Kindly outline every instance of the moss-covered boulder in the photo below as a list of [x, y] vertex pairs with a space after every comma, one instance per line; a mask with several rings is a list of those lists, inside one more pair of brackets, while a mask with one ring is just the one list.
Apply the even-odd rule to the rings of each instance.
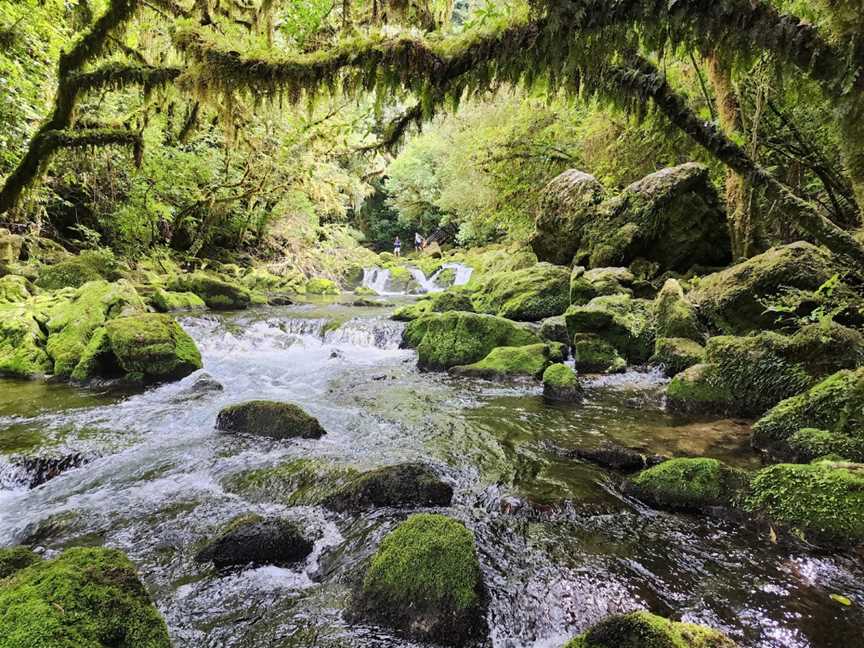
[[684, 272], [695, 265], [714, 267], [725, 265], [731, 257], [727, 226], [722, 204], [711, 183], [707, 167], [690, 163], [652, 173], [624, 189], [622, 193], [600, 205], [591, 219], [583, 228], [574, 262], [587, 267], [627, 266], [637, 258], [658, 263], [664, 269]]
[[655, 340], [654, 354], [649, 360], [649, 365], [661, 368], [667, 377], [672, 377], [693, 366], [705, 361], [705, 350], [703, 346], [693, 340], [684, 338], [663, 338]]
[[253, 514], [238, 517], [232, 520], [199, 550], [195, 557], [196, 562], [210, 562], [217, 568], [239, 565], [285, 565], [295, 563], [304, 559], [312, 552], [313, 543], [306, 538], [297, 524], [289, 520], [278, 518], [266, 519]]
[[354, 294], [360, 296], [378, 296], [379, 294], [377, 291], [369, 287], [360, 285], [354, 289]]
[[547, 342], [556, 342], [569, 347], [571, 341], [570, 336], [567, 330], [565, 318], [562, 316], [547, 318], [542, 321], [538, 330], [538, 334], [541, 339]]
[[569, 303], [569, 281], [570, 269], [545, 263], [540, 264], [519, 270], [498, 273], [487, 277], [473, 299], [478, 311], [492, 314], [519, 321], [536, 321], [564, 313]]
[[421, 463], [404, 463], [385, 467], [358, 474], [337, 487], [329, 494], [321, 498], [320, 503], [327, 508], [337, 511], [357, 511], [367, 509], [385, 507], [405, 507], [450, 506], [453, 493], [452, 487], [441, 479], [429, 466]]
[[150, 302], [154, 309], [160, 312], [165, 313], [189, 310], [202, 309], [206, 307], [204, 300], [192, 292], [178, 292], [170, 291], [160, 288], [156, 288], [150, 298]]
[[718, 460], [709, 458], [678, 458], [668, 460], [641, 472], [624, 484], [624, 491], [657, 508], [675, 510], [699, 510], [714, 507], [734, 507], [741, 497], [748, 482], [748, 475], [740, 470], [731, 467]]
[[144, 312], [146, 307], [133, 286], [124, 280], [113, 283], [95, 281], [87, 283], [76, 290], [71, 299], [59, 301], [50, 311], [46, 327], [49, 333], [46, 348], [54, 363], [54, 375], [69, 377], [78, 365], [95, 332], [109, 320], [121, 316]]
[[422, 316], [432, 312], [432, 300], [427, 298], [418, 300], [416, 303], [403, 306], [394, 310], [391, 318], [397, 321], [409, 322], [419, 318]]
[[431, 305], [431, 312], [445, 312], [450, 311], [475, 312], [474, 304], [470, 296], [464, 291], [457, 289], [452, 289], [442, 292], [433, 294], [430, 299]]
[[547, 367], [542, 376], [544, 398], [554, 401], [575, 402], [581, 401], [584, 396], [584, 392], [573, 369], [561, 363], [555, 363]]
[[520, 376], [530, 377], [540, 379], [547, 367], [554, 362], [560, 362], [565, 359], [562, 345], [555, 343], [550, 344], [539, 343], [530, 345], [511, 347], [497, 347], [491, 350], [487, 356], [477, 362], [466, 365], [455, 366], [450, 369], [451, 373], [458, 375], [492, 380]]
[[423, 316], [409, 323], [403, 335], [403, 343], [407, 346], [416, 348], [418, 353], [418, 364], [422, 369], [443, 370], [454, 366], [470, 364], [486, 357], [493, 348], [504, 346], [523, 346], [541, 342], [535, 333], [509, 320], [494, 316], [452, 311], [445, 313], [435, 313]]
[[725, 413], [734, 408], [732, 394], [717, 374], [715, 366], [703, 363], [689, 367], [673, 377], [666, 389], [666, 400], [667, 406], [670, 410], [692, 414]]
[[22, 236], [13, 234], [6, 228], [0, 228], [0, 264], [8, 264], [16, 262], [20, 257], [24, 240]]
[[417, 514], [411, 516], [385, 537], [371, 561], [367, 571], [352, 600], [350, 614], [353, 618], [364, 619], [393, 628], [415, 639], [457, 646], [484, 636], [487, 630], [484, 617], [485, 598], [481, 572], [475, 550], [473, 534], [458, 521], [437, 514]]
[[791, 289], [815, 291], [838, 271], [829, 254], [820, 248], [805, 242], [799, 242], [774, 248], [725, 270], [701, 278], [695, 288], [688, 296], [700, 314], [715, 330], [725, 334], [740, 335], [751, 331], [772, 328], [777, 320], [776, 314], [766, 311], [765, 303]]
[[572, 339], [572, 351], [575, 369], [581, 373], [620, 373], [626, 371], [627, 361], [620, 355], [615, 347], [598, 335], [587, 333], [576, 333]]
[[566, 171], [555, 178], [543, 189], [540, 206], [535, 220], [535, 227], [530, 244], [538, 259], [561, 265], [569, 264], [579, 246], [584, 226], [593, 216], [599, 203], [603, 200], [604, 189], [595, 177], [574, 169]]
[[162, 314], [149, 313], [116, 318], [106, 322], [104, 327], [95, 331], [71, 375], [74, 380], [85, 381], [97, 377], [106, 378], [123, 377], [139, 381], [154, 382], [180, 379], [203, 367], [200, 352], [192, 339], [172, 317]]
[[752, 428], [752, 445], [775, 460], [807, 461], [829, 454], [836, 454], [857, 461], [864, 461], [864, 368], [853, 370], [843, 370], [831, 375], [808, 390], [779, 403], [765, 414]]
[[864, 464], [820, 461], [812, 464], [779, 464], [762, 469], [753, 478], [749, 494], [744, 503], [744, 509], [774, 525], [779, 525], [789, 529], [797, 536], [812, 542], [843, 546], [857, 546], [864, 543]]
[[221, 278], [204, 271], [198, 271], [190, 274], [181, 275], [170, 282], [167, 287], [170, 291], [179, 292], [189, 292], [193, 293], [203, 300], [208, 307], [214, 310], [239, 310], [248, 308], [252, 301], [250, 292], [244, 287], [226, 278]]
[[675, 279], [667, 279], [655, 300], [655, 330], [657, 337], [678, 338], [686, 338], [699, 342], [703, 342], [705, 337], [701, 332], [695, 309], [686, 299], [681, 284]]
[[272, 466], [252, 469], [233, 474], [223, 481], [223, 486], [227, 491], [239, 494], [250, 501], [263, 502], [275, 502], [290, 506], [306, 506], [321, 505], [328, 498], [356, 480], [362, 474], [351, 466], [341, 466], [317, 459], [302, 458], [282, 462]]
[[0, 277], [0, 305], [5, 304], [20, 303], [25, 301], [31, 297], [31, 292], [32, 286], [29, 281], [25, 277], [18, 275], [11, 274]]
[[613, 615], [594, 625], [586, 632], [567, 643], [564, 648], [737, 648], [737, 644], [719, 631], [703, 626], [686, 623], [676, 622], [642, 611], [625, 614]]
[[41, 556], [32, 551], [29, 547], [21, 546], [0, 548], [0, 580], [8, 577], [18, 571], [36, 563], [42, 560]]
[[571, 272], [570, 287], [570, 305], [585, 305], [596, 297], [610, 295], [624, 294], [632, 296], [635, 278], [632, 272], [626, 268], [620, 267], [606, 267], [587, 270], [582, 266], [575, 266]]
[[30, 305], [19, 302], [19, 304], [0, 304], [0, 375], [19, 377], [29, 377], [53, 373], [54, 364], [44, 347], [48, 338], [42, 327], [44, 316]]
[[18, 571], [5, 581], [0, 589], [0, 645], [4, 648], [44, 647], [59, 648], [103, 647], [132, 648], [171, 648], [166, 626], [139, 579], [134, 566], [121, 551], [99, 548], [75, 548], [66, 550], [54, 560], [38, 562]]
[[652, 354], [654, 342], [653, 321], [653, 305], [650, 301], [632, 298], [624, 294], [596, 297], [585, 306], [570, 306], [564, 315], [571, 338], [579, 334], [590, 334], [600, 337], [611, 345], [624, 359], [633, 364], [645, 363]]
[[119, 277], [116, 259], [111, 252], [93, 250], [83, 252], [78, 256], [61, 261], [53, 265], [45, 266], [40, 270], [36, 285], [43, 289], [54, 290], [66, 287], [76, 288], [93, 281], [104, 280], [112, 281]]
[[317, 439], [326, 433], [317, 420], [295, 404], [263, 400], [255, 400], [229, 406], [222, 409], [217, 416], [216, 429], [225, 432], [243, 433], [279, 439], [296, 438]]
[[320, 295], [338, 295], [340, 292], [338, 285], [333, 281], [329, 279], [318, 277], [308, 280], [305, 287], [307, 294]]

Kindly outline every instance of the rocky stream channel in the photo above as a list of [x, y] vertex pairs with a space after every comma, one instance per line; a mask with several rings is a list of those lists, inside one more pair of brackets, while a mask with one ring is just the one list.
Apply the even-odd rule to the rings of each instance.
[[[611, 613], [643, 608], [721, 629], [743, 646], [758, 648], [851, 648], [862, 645], [863, 608], [839, 605], [830, 596], [838, 591], [858, 602], [864, 600], [864, 568], [851, 557], [772, 545], [764, 536], [729, 521], [654, 511], [619, 493], [620, 475], [572, 458], [575, 451], [609, 440], [651, 453], [718, 457], [733, 465], [752, 466], [759, 461], [749, 448], [749, 427], [743, 422], [685, 417], [664, 411], [662, 375], [637, 370], [588, 380], [582, 404], [546, 403], [538, 382], [495, 383], [417, 370], [415, 351], [399, 349], [403, 325], [388, 319], [389, 309], [352, 306], [348, 295], [293, 306], [259, 308], [240, 313], [189, 315], [179, 320], [203, 353], [204, 369], [181, 381], [133, 393], [35, 381], [0, 379], [0, 428], [5, 428], [0, 466], [0, 545], [26, 543], [53, 552], [68, 546], [105, 545], [122, 549], [134, 562], [168, 625], [173, 645], [185, 647], [375, 647], [416, 645], [379, 627], [346, 620], [343, 611], [350, 588], [382, 537], [414, 510], [383, 509], [357, 515], [246, 497], [230, 489], [232, 475], [297, 458], [365, 469], [409, 461], [426, 461], [454, 487], [453, 505], [445, 510], [473, 531], [489, 599], [489, 645], [499, 648], [559, 648], [573, 635]], [[229, 519], [249, 512], [295, 519], [316, 544], [308, 559], [292, 568], [270, 566], [218, 571], [193, 559], [202, 542]], [[213, 428], [217, 413], [227, 404], [263, 398], [297, 403], [318, 419], [328, 433], [319, 439], [281, 441], [220, 433]], [[30, 474], [8, 458], [34, 450], [56, 456], [75, 454], [82, 465], [29, 489]]]

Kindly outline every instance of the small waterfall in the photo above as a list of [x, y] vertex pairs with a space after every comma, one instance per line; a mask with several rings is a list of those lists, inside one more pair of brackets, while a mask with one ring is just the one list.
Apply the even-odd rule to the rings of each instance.
[[435, 292], [441, 290], [441, 288], [437, 286], [434, 280], [434, 276], [428, 279], [423, 272], [419, 268], [413, 267], [409, 267], [408, 269], [415, 281], [419, 284], [421, 293]]
[[380, 294], [385, 294], [386, 288], [391, 276], [389, 270], [384, 269], [377, 267], [365, 268], [362, 282], [362, 286], [373, 290]]
[[351, 319], [338, 328], [326, 332], [324, 336], [324, 343], [332, 345], [348, 345], [362, 347], [373, 347], [385, 350], [394, 350], [399, 348], [401, 342], [404, 325], [398, 322], [387, 320], [359, 319]]
[[[438, 291], [453, 286], [461, 286], [467, 284], [471, 277], [474, 269], [461, 263], [444, 263], [441, 267], [429, 280], [436, 285]], [[455, 275], [453, 283], [447, 286], [441, 286], [437, 283], [440, 276], [444, 271], [449, 269], [454, 271]]]

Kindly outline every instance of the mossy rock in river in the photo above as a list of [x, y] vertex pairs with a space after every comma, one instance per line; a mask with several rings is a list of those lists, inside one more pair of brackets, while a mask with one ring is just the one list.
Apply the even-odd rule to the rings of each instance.
[[298, 525], [291, 521], [279, 518], [267, 519], [254, 514], [239, 516], [231, 521], [195, 555], [196, 562], [212, 562], [215, 567], [220, 568], [237, 565], [285, 565], [295, 563], [304, 559], [312, 552], [313, 543], [305, 537]]
[[32, 551], [29, 547], [21, 546], [0, 548], [0, 580], [8, 577], [16, 572], [42, 560], [41, 556]]
[[518, 321], [537, 321], [564, 313], [569, 304], [569, 285], [570, 269], [542, 262], [537, 265], [519, 270], [498, 273], [487, 277], [474, 297], [474, 303], [479, 311]]
[[352, 618], [369, 620], [398, 630], [414, 639], [458, 646], [485, 636], [487, 629], [484, 618], [485, 598], [481, 571], [476, 554], [473, 534], [456, 520], [437, 514], [417, 514], [411, 516], [385, 537], [372, 559], [364, 578], [353, 597], [349, 613]]
[[625, 294], [596, 297], [585, 306], [570, 306], [564, 315], [571, 338], [580, 333], [587, 333], [595, 335], [605, 340], [629, 363], [638, 364], [647, 361], [653, 350], [654, 341], [653, 322], [653, 303], [647, 300], [635, 299]]
[[306, 293], [314, 295], [338, 295], [340, 292], [338, 285], [332, 280], [318, 277], [308, 280], [305, 286]]
[[819, 461], [812, 464], [778, 464], [760, 470], [752, 480], [750, 492], [744, 503], [744, 509], [774, 525], [779, 525], [807, 541], [835, 546], [852, 547], [864, 544], [864, 464], [827, 461]]
[[667, 279], [657, 296], [654, 303], [655, 317], [655, 333], [657, 337], [684, 338], [702, 343], [705, 337], [701, 330], [694, 307], [686, 299], [680, 283], [675, 279]]
[[407, 322], [413, 321], [433, 311], [431, 298], [419, 299], [416, 303], [406, 305], [395, 309], [390, 319]]
[[524, 376], [539, 379], [547, 367], [554, 362], [562, 362], [565, 358], [565, 352], [563, 346], [558, 343], [538, 343], [533, 345], [497, 347], [491, 350], [487, 356], [477, 362], [471, 364], [452, 367], [449, 372], [457, 375], [487, 379], [502, 379], [510, 377]]
[[232, 475], [223, 481], [223, 486], [227, 491], [240, 494], [247, 499], [258, 502], [278, 502], [288, 506], [319, 505], [326, 498], [337, 492], [344, 486], [350, 485], [361, 474], [356, 469], [349, 467], [337, 466], [321, 460], [311, 459], [294, 459], [269, 467], [251, 469]]
[[239, 310], [248, 308], [252, 300], [249, 290], [235, 282], [215, 276], [203, 271], [198, 271], [191, 274], [181, 275], [168, 284], [168, 289], [177, 292], [192, 292], [202, 299], [208, 307], [214, 310]]
[[578, 333], [572, 337], [572, 351], [576, 370], [581, 373], [620, 373], [625, 371], [627, 366], [626, 360], [620, 356], [616, 348], [598, 335], [586, 333]]
[[22, 303], [18, 304], [0, 304], [0, 375], [19, 377], [24, 378], [53, 373], [54, 363], [45, 349], [47, 338], [41, 324], [44, 322], [44, 317], [29, 304]]
[[748, 483], [748, 477], [745, 472], [729, 466], [718, 460], [709, 458], [678, 458], [668, 460], [641, 472], [624, 484], [624, 491], [657, 508], [675, 510], [699, 510], [714, 507], [735, 507]]
[[42, 647], [61, 648], [101, 647], [133, 648], [170, 648], [171, 644], [165, 623], [152, 603], [132, 564], [121, 551], [102, 548], [73, 548], [65, 551], [54, 560], [38, 562], [18, 571], [5, 581], [0, 589], [0, 648]]
[[149, 313], [116, 318], [108, 321], [103, 328], [96, 330], [91, 338], [71, 376], [74, 380], [85, 381], [96, 377], [107, 378], [124, 377], [128, 379], [147, 382], [175, 380], [181, 379], [202, 367], [201, 356], [195, 343], [173, 318], [163, 314]]
[[564, 345], [569, 348], [571, 341], [566, 325], [566, 322], [563, 316], [554, 316], [556, 317], [547, 318], [542, 321], [538, 330], [538, 334], [541, 339], [547, 342], [556, 342]]
[[206, 307], [204, 300], [194, 293], [190, 292], [177, 292], [165, 290], [157, 287], [150, 298], [150, 302], [157, 311], [164, 313], [188, 310], [201, 309]]
[[575, 373], [571, 368], [561, 363], [555, 363], [546, 368], [542, 375], [544, 399], [555, 401], [576, 402], [582, 400], [584, 393]]
[[463, 290], [456, 288], [433, 294], [430, 299], [431, 303], [431, 312], [443, 312], [452, 311], [475, 312], [474, 304], [470, 296]]
[[626, 614], [619, 614], [610, 616], [591, 627], [588, 631], [568, 642], [564, 648], [737, 648], [737, 644], [720, 632], [704, 626], [672, 621], [645, 611], [639, 611]]
[[334, 490], [331, 494], [324, 496], [320, 502], [324, 507], [337, 511], [355, 511], [372, 508], [385, 507], [406, 507], [449, 506], [452, 499], [453, 491], [450, 485], [442, 481], [430, 467], [421, 463], [405, 463], [380, 468], [359, 474]]
[[494, 316], [452, 311], [444, 313], [432, 313], [421, 317], [409, 323], [403, 334], [403, 344], [417, 349], [419, 366], [424, 369], [441, 370], [455, 366], [469, 364], [483, 359], [494, 348], [504, 346], [523, 346], [540, 342], [539, 338], [531, 331], [509, 320]]
[[837, 454], [853, 461], [864, 461], [864, 368], [853, 371], [843, 370], [831, 375], [807, 391], [780, 402], [763, 416], [752, 428], [752, 445], [776, 460], [809, 461], [825, 454]]
[[684, 338], [658, 338], [655, 342], [655, 352], [649, 360], [649, 364], [661, 368], [667, 377], [672, 377], [694, 365], [704, 362], [705, 356], [705, 349], [698, 342]]
[[255, 400], [229, 406], [222, 409], [217, 416], [216, 429], [221, 431], [250, 434], [278, 439], [297, 438], [317, 439], [326, 433], [318, 421], [295, 404], [263, 400]]

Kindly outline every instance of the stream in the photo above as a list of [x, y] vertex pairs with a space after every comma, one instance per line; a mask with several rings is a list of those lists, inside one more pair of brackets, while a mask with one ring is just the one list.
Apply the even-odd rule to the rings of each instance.
[[[732, 522], [653, 511], [619, 494], [617, 475], [567, 457], [567, 451], [608, 440], [654, 453], [713, 456], [743, 467], [756, 467], [745, 422], [674, 416], [663, 411], [662, 376], [644, 371], [587, 380], [584, 404], [545, 404], [538, 382], [491, 383], [417, 371], [414, 351], [398, 349], [403, 325], [386, 319], [390, 309], [350, 307], [347, 295], [333, 301], [256, 309], [240, 313], [187, 315], [180, 321], [202, 350], [205, 371], [225, 387], [223, 391], [200, 390], [199, 372], [179, 382], [137, 392], [0, 378], [0, 458], [0, 545], [27, 542], [50, 553], [72, 545], [105, 545], [122, 549], [137, 565], [178, 647], [309, 648], [415, 646], [379, 627], [348, 624], [341, 615], [352, 584], [382, 537], [412, 511], [380, 510], [359, 515], [245, 500], [222, 487], [230, 475], [304, 456], [365, 469], [406, 461], [428, 461], [455, 487], [453, 507], [443, 510], [473, 530], [489, 596], [490, 645], [499, 648], [554, 648], [609, 613], [642, 609], [720, 628], [746, 648], [853, 648], [864, 645], [864, 567], [859, 556], [815, 553], [773, 545], [769, 539]], [[249, 511], [293, 518], [318, 539], [308, 560], [294, 568], [260, 567], [221, 572], [192, 561], [198, 545], [232, 517]], [[213, 430], [217, 411], [230, 403], [261, 398], [296, 402], [317, 418], [328, 432], [322, 439], [282, 441], [224, 434]], [[7, 457], [36, 447], [43, 452], [80, 452], [90, 461], [33, 489]], [[835, 593], [854, 602], [847, 607], [831, 599]]]

